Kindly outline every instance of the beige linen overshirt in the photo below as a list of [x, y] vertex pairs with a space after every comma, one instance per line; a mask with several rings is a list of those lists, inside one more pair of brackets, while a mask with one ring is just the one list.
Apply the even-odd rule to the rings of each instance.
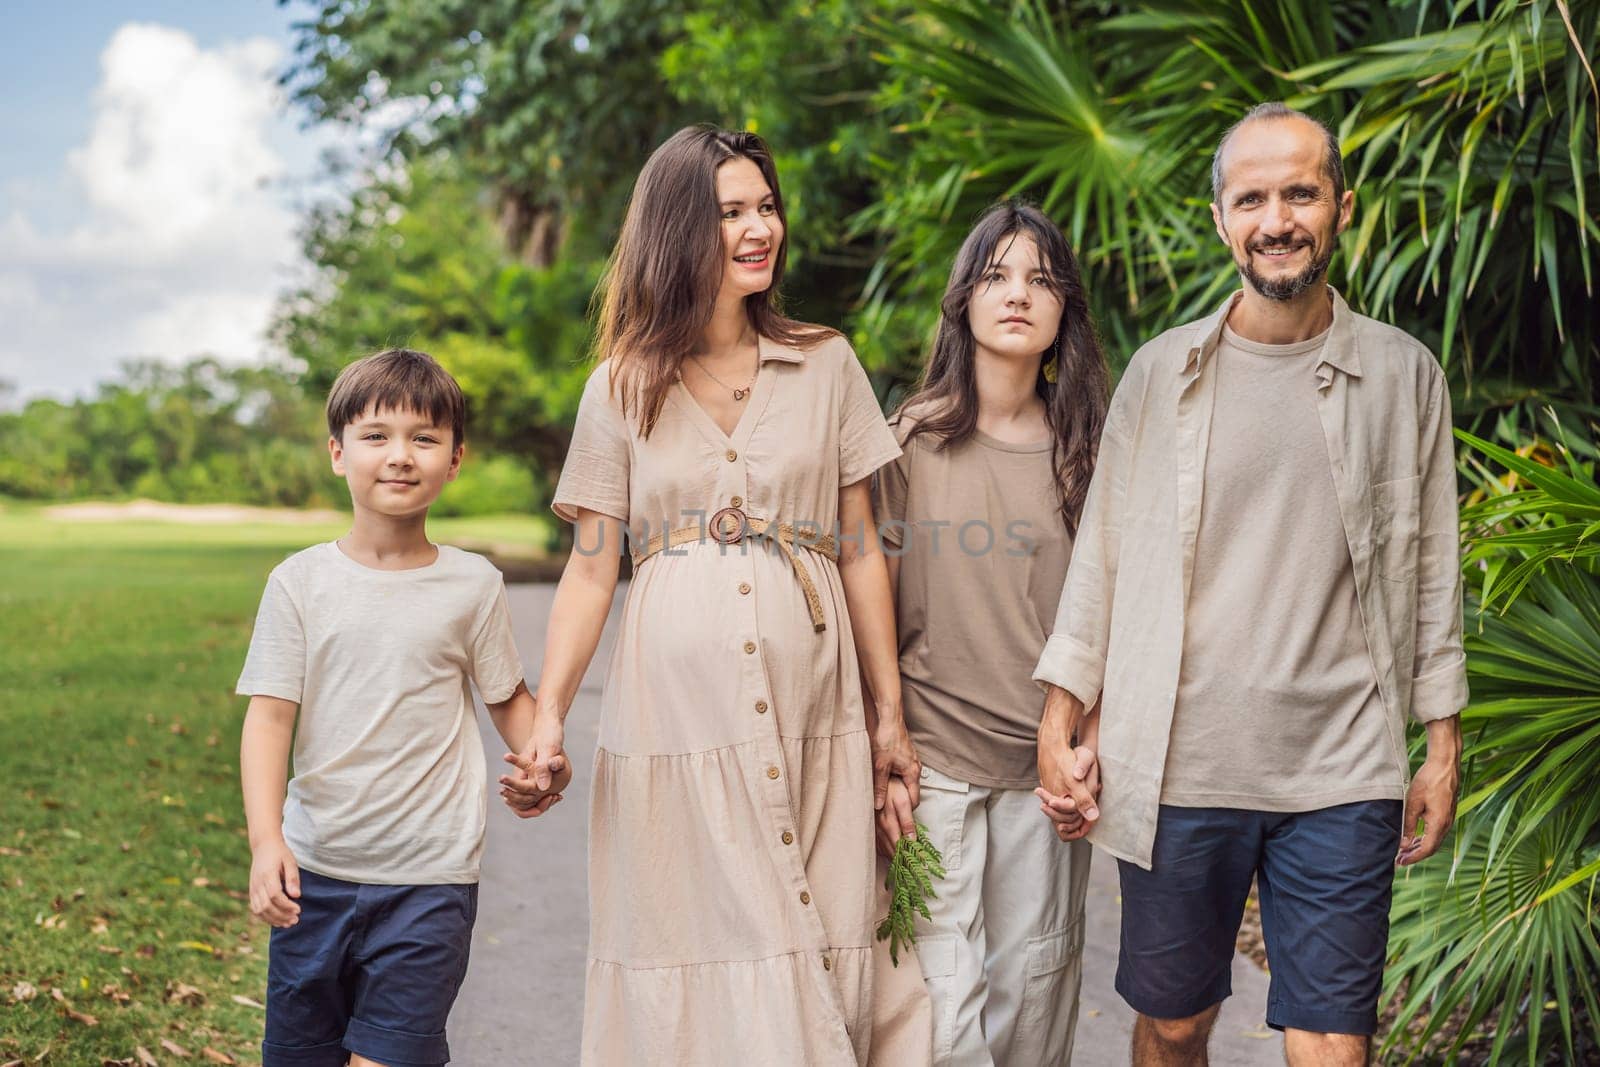
[[[1211, 357], [1237, 293], [1209, 317], [1166, 331], [1136, 352], [1113, 398], [1055, 623], [1033, 678], [1068, 690], [1088, 707], [1100, 700], [1101, 814], [1090, 839], [1109, 853], [1149, 868], [1179, 677], [1216, 383]], [[1317, 365], [1317, 405], [1344, 534], [1350, 550], [1362, 623], [1393, 745], [1403, 767], [1405, 716], [1428, 722], [1458, 714], [1468, 697], [1462, 646], [1458, 522], [1450, 401], [1442, 369], [1426, 347], [1398, 329], [1357, 314], [1330, 288], [1334, 321]], [[1239, 642], [1274, 640], [1240, 619]]]

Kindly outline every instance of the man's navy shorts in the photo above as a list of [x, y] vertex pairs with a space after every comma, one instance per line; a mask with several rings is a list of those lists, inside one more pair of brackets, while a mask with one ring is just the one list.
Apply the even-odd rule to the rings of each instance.
[[1152, 1018], [1178, 1019], [1196, 1015], [1229, 996], [1235, 943], [1253, 877], [1257, 881], [1264, 940], [1271, 974], [1266, 1021], [1272, 1028], [1361, 1035], [1374, 1033], [1387, 943], [1390, 900], [1402, 820], [1402, 802], [1380, 799], [1297, 813], [1161, 806], [1150, 871], [1119, 861], [1122, 900], [1121, 945], [1115, 988], [1133, 1009]]
[[274, 928], [271, 935], [263, 1067], [343, 1067], [352, 1052], [394, 1067], [431, 1067], [449, 1062], [445, 1023], [466, 970], [477, 901], [476, 884], [376, 885], [337, 880], [301, 869], [300, 922], [288, 928]]

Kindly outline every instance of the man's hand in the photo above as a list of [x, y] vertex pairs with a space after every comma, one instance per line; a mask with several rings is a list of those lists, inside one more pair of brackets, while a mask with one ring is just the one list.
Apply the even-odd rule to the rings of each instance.
[[250, 907], [252, 914], [275, 927], [289, 927], [298, 923], [301, 907], [296, 901], [301, 893], [297, 861], [284, 840], [280, 837], [253, 849], [249, 886]]
[[[1061, 841], [1074, 840], [1087, 834], [1099, 816], [1098, 801], [1100, 782], [1097, 754], [1098, 723], [1084, 718], [1082, 702], [1064, 689], [1050, 686], [1039, 730], [1037, 763], [1041, 786], [1036, 792], [1040, 799], [1043, 813], [1051, 820]], [[1074, 747], [1072, 740], [1074, 731], [1081, 732], [1080, 743]]]
[[1096, 751], [1084, 744], [1069, 750], [1071, 767], [1066, 776], [1064, 793], [1057, 794], [1042, 786], [1034, 791], [1041, 802], [1041, 812], [1050, 819], [1061, 841], [1073, 841], [1085, 836], [1099, 816], [1098, 801], [1101, 785]]
[[916, 828], [910, 791], [899, 777], [891, 777], [887, 783], [886, 803], [875, 815], [877, 848], [885, 858], [892, 857], [899, 838], [915, 836]]
[[1460, 781], [1459, 763], [1461, 748], [1459, 716], [1427, 723], [1428, 755], [1412, 780], [1405, 802], [1399, 850], [1396, 859], [1397, 865], [1407, 866], [1428, 858], [1437, 851], [1454, 820]]

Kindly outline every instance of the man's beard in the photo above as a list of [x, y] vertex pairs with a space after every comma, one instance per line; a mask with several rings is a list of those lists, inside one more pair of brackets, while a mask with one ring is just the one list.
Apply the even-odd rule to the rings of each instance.
[[[1252, 249], [1248, 250], [1243, 261], [1235, 261], [1241, 274], [1254, 290], [1267, 299], [1278, 301], [1289, 301], [1319, 282], [1324, 276], [1333, 256], [1334, 242], [1329, 241], [1323, 254], [1315, 258], [1303, 271], [1296, 275], [1271, 279], [1263, 277], [1253, 266]], [[1269, 248], [1281, 246], [1282, 242], [1259, 242], [1256, 248]]]

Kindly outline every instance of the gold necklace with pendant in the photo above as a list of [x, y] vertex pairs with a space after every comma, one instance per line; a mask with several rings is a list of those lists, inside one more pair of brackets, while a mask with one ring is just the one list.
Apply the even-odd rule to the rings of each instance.
[[730, 390], [735, 402], [741, 402], [749, 395], [759, 373], [760, 364], [759, 355], [755, 371], [744, 387], [740, 388], [733, 387], [724, 382], [708, 369], [698, 356], [691, 355], [690, 357], [702, 371], [712, 380], [723, 387]]

